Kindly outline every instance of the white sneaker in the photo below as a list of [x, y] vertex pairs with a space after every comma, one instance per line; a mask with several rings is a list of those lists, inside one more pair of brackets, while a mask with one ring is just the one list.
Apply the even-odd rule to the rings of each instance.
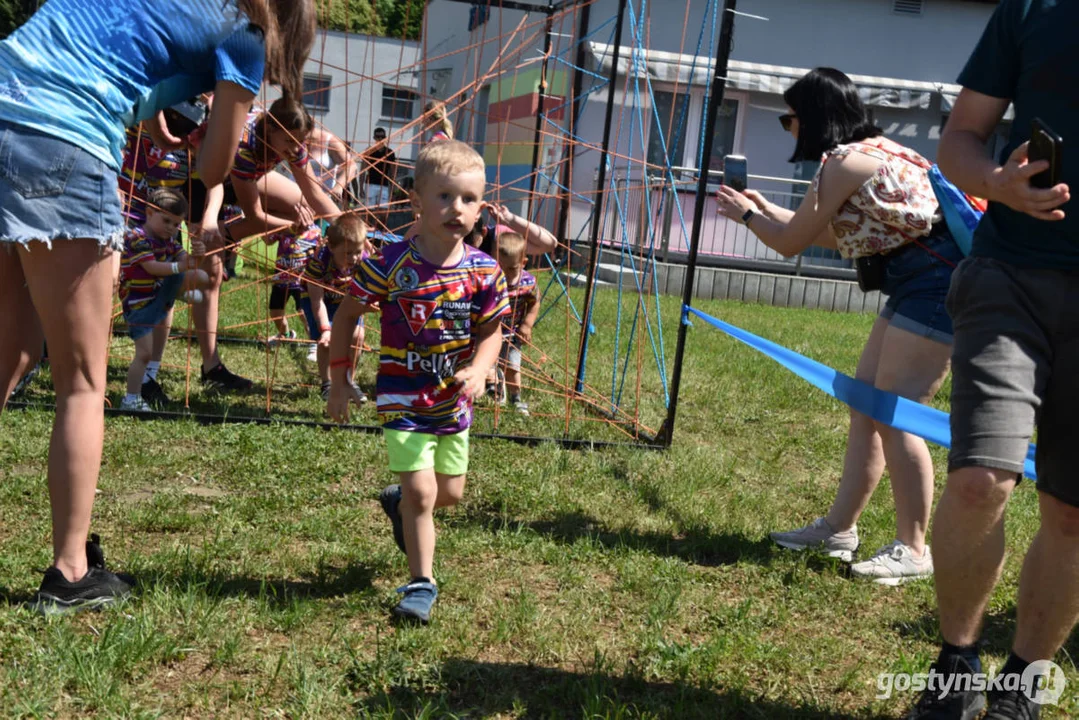
[[309, 347], [306, 359], [310, 362], [317, 362], [318, 358], [317, 351], [317, 344], [311, 343]]
[[851, 565], [851, 572], [853, 576], [870, 580], [879, 584], [893, 586], [914, 580], [929, 578], [933, 576], [933, 564], [930, 547], [926, 546], [922, 558], [915, 557], [913, 550], [898, 540], [880, 549], [870, 559]]
[[830, 557], [837, 558], [845, 562], [850, 562], [859, 545], [859, 541], [856, 526], [845, 532], [835, 532], [822, 516], [807, 526], [787, 532], [776, 532], [769, 534], [773, 541], [784, 548], [801, 551], [806, 550], [820, 551]]
[[120, 409], [127, 411], [150, 412], [152, 408], [140, 395], [130, 399], [126, 397], [121, 402]]

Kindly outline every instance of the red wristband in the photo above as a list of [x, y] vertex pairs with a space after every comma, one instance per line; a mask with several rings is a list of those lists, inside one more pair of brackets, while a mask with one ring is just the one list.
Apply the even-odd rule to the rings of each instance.
[[342, 367], [347, 368], [351, 366], [352, 362], [350, 358], [344, 357], [346, 358], [339, 358], [330, 362], [329, 366], [331, 369], [340, 368]]
[[321, 332], [329, 332], [333, 329], [332, 328], [331, 326], [321, 326], [321, 329], [320, 327]]

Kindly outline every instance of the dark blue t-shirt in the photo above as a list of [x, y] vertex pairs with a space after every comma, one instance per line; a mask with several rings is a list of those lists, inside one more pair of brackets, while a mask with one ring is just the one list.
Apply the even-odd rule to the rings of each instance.
[[[960, 85], [982, 94], [1012, 100], [1016, 111], [1009, 140], [1000, 157], [1002, 165], [1013, 150], [1031, 137], [1031, 120], [1036, 117], [1064, 139], [1061, 178], [1075, 193], [1079, 193], [1079, 42], [1075, 41], [1079, 23], [1079, 3], [1072, 0], [1003, 0], [995, 11], [983, 35], [958, 79]], [[1062, 206], [1067, 218], [1061, 221], [1042, 221], [998, 203], [992, 203], [975, 233], [972, 255], [997, 259], [1020, 267], [1070, 269], [1079, 269], [1079, 207], [1074, 199]]]

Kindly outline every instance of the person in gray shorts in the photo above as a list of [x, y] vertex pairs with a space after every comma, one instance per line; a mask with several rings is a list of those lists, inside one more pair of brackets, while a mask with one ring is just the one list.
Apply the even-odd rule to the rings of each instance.
[[[954, 326], [951, 437], [948, 480], [933, 520], [937, 596], [943, 645], [933, 670], [947, 680], [925, 691], [908, 718], [975, 718], [987, 703], [979, 681], [989, 680], [987, 718], [1036, 718], [1045, 702], [1054, 702], [1065, 681], [1060, 668], [1050, 664], [1079, 617], [1079, 483], [1069, 445], [1079, 438], [1079, 210], [1070, 205], [1070, 186], [1079, 183], [1079, 88], [1073, 77], [1079, 54], [1073, 35], [1079, 23], [1079, 3], [1002, 0], [960, 77], [961, 90], [940, 142], [937, 159], [943, 172], [965, 192], [989, 199], [989, 209], [975, 232], [972, 253], [954, 272], [947, 302]], [[1024, 559], [1019, 591], [1017, 628], [1010, 655], [997, 677], [975, 676], [982, 671], [977, 649], [984, 612], [1002, 569], [1005, 550], [1004, 516], [1007, 501], [1021, 478], [1033, 431], [1038, 430], [1036, 463], [1041, 525]], [[1037, 177], [1050, 163], [1027, 158], [1035, 117], [1064, 138], [1058, 184], [1042, 188]], [[984, 150], [1011, 101], [1016, 109], [1009, 140], [997, 163]]]

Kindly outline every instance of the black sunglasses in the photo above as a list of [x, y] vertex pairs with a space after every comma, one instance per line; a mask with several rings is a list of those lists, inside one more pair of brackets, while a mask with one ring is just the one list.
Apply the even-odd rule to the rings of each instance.
[[797, 117], [794, 113], [789, 113], [778, 116], [779, 121], [784, 130], [789, 132], [791, 129], [793, 121]]

